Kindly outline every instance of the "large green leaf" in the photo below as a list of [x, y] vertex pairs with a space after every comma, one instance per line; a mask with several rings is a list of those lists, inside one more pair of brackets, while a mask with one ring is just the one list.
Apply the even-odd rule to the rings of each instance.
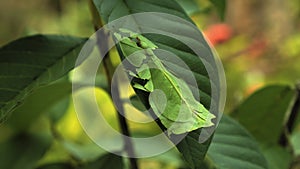
[[247, 131], [240, 125], [235, 121], [227, 116], [224, 115], [220, 122], [208, 151], [208, 157], [213, 163], [216, 169], [268, 169], [267, 163], [264, 157], [260, 151], [257, 143]]
[[[158, 46], [158, 48], [168, 51], [176, 55], [185, 62], [188, 67], [192, 71], [197, 83], [197, 89], [199, 89], [201, 103], [207, 108], [209, 108], [211, 103], [211, 86], [212, 84], [210, 80], [205, 66], [199, 58], [191, 49], [181, 42], [178, 39], [184, 39], [190, 43], [199, 43], [199, 49], [201, 49], [201, 55], [208, 58], [206, 66], [211, 66], [212, 70], [217, 70], [213, 57], [213, 55], [208, 45], [199, 31], [196, 31], [200, 34], [196, 38], [201, 39], [200, 42], [195, 42], [194, 36], [190, 29], [184, 26], [184, 24], [180, 24], [166, 18], [157, 16], [155, 20], [159, 21], [159, 24], [150, 24], [138, 22], [132, 24], [136, 25], [141, 28], [166, 32], [171, 32], [180, 37], [177, 39], [174, 38], [158, 34], [144, 34], [147, 38]], [[93, 0], [100, 16], [105, 23], [110, 23], [119, 18], [132, 14], [144, 12], [158, 12], [173, 15], [181, 18], [192, 24], [194, 24], [181, 7], [180, 5], [173, 0], [156, 1], [152, 0]], [[190, 132], [187, 137], [182, 140], [177, 146], [192, 169], [193, 168], [200, 166], [201, 161], [203, 160], [210, 142], [210, 140], [202, 144], [199, 143], [199, 134], [202, 130], [195, 130], [197, 131]], [[190, 71], [181, 67], [175, 62], [173, 62], [172, 70], [179, 72], [178, 77], [186, 77]], [[137, 93], [141, 100], [148, 106], [146, 102], [148, 101], [147, 95], [144, 93]], [[169, 29], [165, 30], [161, 27], [166, 27]], [[178, 34], [180, 32], [185, 35]]]
[[73, 68], [75, 67], [75, 63], [78, 54], [86, 39], [73, 37], [49, 35], [37, 35], [29, 37], [22, 38], [12, 42], [0, 48], [0, 122], [2, 122], [13, 109], [16, 108], [29, 93], [38, 86], [47, 84], [61, 77], [67, 73]]
[[287, 113], [290, 111], [291, 105], [294, 101], [296, 93], [294, 89], [289, 86], [283, 85], [271, 85], [273, 86], [268, 86], [259, 90], [249, 97], [239, 106], [236, 109], [231, 115], [250, 131], [250, 132], [259, 142], [267, 144], [271, 144], [275, 145], [278, 143], [280, 135], [283, 131], [283, 127]]
[[52, 138], [48, 135], [41, 135], [25, 134], [21, 133], [23, 134], [18, 135], [13, 138], [10, 139], [5, 142], [0, 144], [0, 168], [3, 169], [33, 169], [36, 164], [43, 156], [48, 148], [50, 147], [52, 140]]

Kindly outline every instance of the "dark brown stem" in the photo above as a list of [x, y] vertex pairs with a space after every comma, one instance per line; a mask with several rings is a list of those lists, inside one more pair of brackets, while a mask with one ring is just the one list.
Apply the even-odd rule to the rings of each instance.
[[300, 87], [298, 84], [296, 91], [297, 89], [297, 93], [296, 100], [293, 107], [289, 118], [286, 125], [287, 126], [287, 130], [290, 134], [291, 133], [296, 121], [297, 116], [299, 111], [300, 105]]
[[285, 125], [284, 131], [282, 132], [279, 140], [279, 144], [285, 147], [286, 146], [288, 145], [288, 139], [287, 139], [289, 134], [291, 133], [296, 121], [297, 117], [300, 107], [300, 85], [297, 85], [296, 89], [297, 91], [296, 99], [291, 111], [291, 113]]
[[123, 105], [123, 101], [121, 100], [120, 95], [118, 83], [118, 81], [117, 81], [113, 84], [112, 85], [112, 80], [115, 69], [110, 59], [109, 54], [110, 53], [104, 53], [108, 48], [108, 34], [107, 34], [103, 31], [96, 31], [103, 26], [103, 25], [95, 7], [92, 1], [90, 0], [90, 8], [93, 16], [93, 20], [94, 26], [96, 32], [97, 44], [100, 54], [100, 56], [104, 56], [103, 61], [103, 66], [105, 70], [106, 75], [108, 84], [108, 90], [109, 92], [114, 91], [117, 97], [117, 98], [114, 99], [115, 103], [118, 108], [119, 112], [117, 114], [120, 127], [121, 131], [124, 136], [123, 138], [124, 142], [124, 150], [127, 154], [129, 156], [130, 168], [133, 169], [138, 169], [137, 160], [135, 157], [134, 149], [133, 146], [132, 141], [130, 137], [131, 136], [129, 131], [124, 109]]
[[[134, 150], [132, 141], [130, 137], [131, 137], [131, 135], [129, 131], [127, 121], [125, 117], [127, 117], [126, 116], [123, 105], [124, 105], [122, 99], [119, 97], [115, 98], [115, 103], [118, 108], [119, 112], [118, 113], [119, 126], [120, 124], [121, 131], [124, 136], [123, 135], [124, 143], [124, 149], [129, 157], [130, 165], [131, 165], [131, 169], [138, 169], [137, 160], [136, 161]], [[118, 82], [114, 82], [112, 85], [112, 91], [114, 91], [115, 92], [117, 96], [120, 96]], [[115, 76], [117, 76], [116, 74]], [[117, 77], [116, 79], [118, 79]]]

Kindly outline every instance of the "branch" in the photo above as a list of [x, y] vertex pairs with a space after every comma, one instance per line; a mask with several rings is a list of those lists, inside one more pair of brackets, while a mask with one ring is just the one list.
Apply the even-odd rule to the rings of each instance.
[[[126, 116], [123, 105], [124, 105], [122, 99], [119, 97], [120, 95], [119, 89], [118, 82], [116, 82], [112, 84], [112, 91], [116, 92], [117, 98], [115, 98], [115, 103], [118, 108], [119, 108], [118, 117], [120, 127], [123, 135], [124, 135], [123, 140], [124, 138], [124, 149], [129, 157], [129, 159], [131, 166], [132, 169], [138, 169], [137, 161], [136, 161], [135, 155], [132, 141], [130, 137], [131, 137], [131, 135], [129, 131], [127, 121], [125, 117], [127, 117]], [[117, 75], [116, 75], [114, 76], [119, 76]], [[115, 78], [118, 79], [118, 78], [119, 77]]]
[[288, 145], [288, 135], [291, 133], [296, 121], [297, 117], [300, 107], [300, 84], [296, 85], [296, 90], [297, 92], [296, 99], [292, 108], [291, 113], [288, 119], [284, 129], [282, 133], [281, 134], [279, 141], [279, 144], [285, 147], [286, 146]]
[[[119, 109], [119, 111], [121, 111], [117, 113], [118, 117], [118, 119], [122, 134], [125, 136], [123, 137], [124, 143], [124, 150], [127, 154], [129, 156], [130, 166], [131, 164], [131, 169], [138, 169], [137, 160], [136, 160], [134, 151], [133, 145], [131, 140], [130, 137], [131, 136], [129, 131], [124, 109], [123, 104], [124, 106], [123, 102], [120, 97], [118, 82], [112, 84], [113, 72], [114, 74], [115, 69], [113, 65], [110, 60], [109, 53], [101, 53], [108, 50], [108, 35], [103, 31], [101, 31], [96, 33], [97, 43], [98, 48], [101, 56], [105, 55], [103, 59], [103, 64], [105, 71], [107, 79], [108, 85], [108, 91], [112, 91], [111, 88], [116, 92], [117, 98], [115, 98], [116, 105]], [[93, 0], [90, 0], [89, 3], [91, 12], [92, 12], [94, 27], [95, 31], [96, 31], [103, 26], [103, 25], [95, 7], [92, 1]], [[120, 114], [120, 112], [123, 113], [124, 114]]]
[[300, 85], [297, 85], [296, 90], [297, 90], [297, 94], [295, 103], [294, 104], [289, 118], [286, 125], [287, 126], [287, 130], [290, 134], [291, 133], [296, 121], [296, 118], [298, 114], [300, 106]]

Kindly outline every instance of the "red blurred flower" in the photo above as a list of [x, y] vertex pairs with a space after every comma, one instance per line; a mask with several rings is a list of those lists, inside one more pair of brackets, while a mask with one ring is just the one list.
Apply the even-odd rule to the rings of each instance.
[[232, 30], [230, 26], [226, 24], [214, 24], [210, 26], [204, 31], [204, 33], [206, 37], [214, 47], [216, 45], [222, 43], [228, 40], [232, 37]]

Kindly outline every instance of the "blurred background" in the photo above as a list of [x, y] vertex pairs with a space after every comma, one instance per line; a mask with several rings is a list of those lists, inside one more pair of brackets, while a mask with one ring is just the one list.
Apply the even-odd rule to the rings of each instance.
[[[224, 20], [221, 19], [217, 11], [209, 1], [205, 0], [176, 0], [181, 4], [197, 25], [201, 29], [218, 53], [225, 70], [227, 81], [227, 100], [225, 113], [232, 111], [242, 100], [259, 88], [265, 85], [275, 83], [280, 83], [294, 85], [300, 81], [300, 0], [227, 0], [226, 10]], [[13, 0], [6, 1], [1, 0], [0, 11], [0, 44], [1, 46], [13, 40], [24, 36], [36, 34], [57, 34], [70, 35], [84, 37], [89, 37], [94, 31], [87, 1], [83, 0], [29, 0], [25, 1]], [[102, 149], [97, 152], [93, 151], [97, 146], [93, 145], [82, 130], [76, 118], [73, 108], [70, 103], [66, 110], [67, 113], [63, 115], [56, 126], [59, 133], [72, 142], [64, 143], [67, 151], [60, 150], [60, 144], [53, 145], [51, 150], [40, 163], [70, 158], [67, 152], [71, 152], [77, 158], [86, 158], [85, 155], [91, 157], [91, 153], [95, 156], [102, 153]], [[114, 111], [111, 103], [105, 91], [99, 90], [98, 93], [101, 98], [103, 112]], [[10, 137], [15, 132], [4, 124], [0, 126], [0, 142]], [[171, 165], [178, 165], [171, 155], [164, 157], [162, 161], [167, 160]], [[152, 163], [148, 158], [142, 165], [156, 167], [163, 164]], [[45, 119], [42, 116], [33, 126], [41, 128]], [[92, 146], [78, 148], [74, 143], [81, 143], [88, 143]], [[14, 124], [14, 122], [9, 122], [9, 124]], [[61, 155], [52, 155], [57, 153]]]
[[[294, 84], [299, 80], [300, 66], [299, 67], [300, 53], [300, 1], [296, 0], [268, 0], [264, 1], [256, 0], [247, 0], [243, 1], [235, 0], [227, 0], [227, 4], [224, 21], [221, 20], [217, 12], [209, 1], [205, 0], [178, 0], [199, 27], [204, 33], [216, 49], [223, 63], [225, 70], [227, 79], [228, 93], [226, 111], [229, 110], [246, 96], [259, 87], [267, 83], [285, 83]], [[23, 36], [40, 33], [53, 34], [64, 34], [78, 36], [89, 37], [93, 32], [93, 28], [90, 14], [87, 2], [83, 0], [29, 0], [25, 2], [16, 0], [4, 1], [2, 0], [0, 8], [0, 46], [10, 41]]]

